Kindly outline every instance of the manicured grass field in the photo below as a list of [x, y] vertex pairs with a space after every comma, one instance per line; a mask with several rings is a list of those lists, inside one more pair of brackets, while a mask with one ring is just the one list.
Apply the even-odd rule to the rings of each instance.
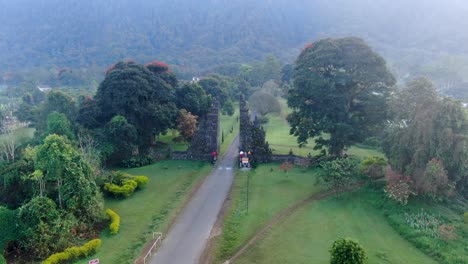
[[298, 264], [303, 263], [330, 263], [328, 251], [333, 241], [342, 237], [347, 237], [355, 239], [366, 249], [369, 259], [369, 263], [420, 263], [429, 264], [437, 262], [428, 257], [396, 233], [386, 220], [382, 213], [369, 204], [366, 196], [361, 192], [353, 192], [313, 203], [301, 209], [272, 229], [267, 236], [238, 259], [235, 263], [266, 263], [270, 264], [275, 263], [281, 264], [290, 263]]
[[[317, 178], [315, 170], [306, 170], [295, 168], [286, 173], [278, 170], [279, 164], [268, 164], [266, 165], [260, 165], [257, 169], [250, 171], [238, 171], [235, 178], [232, 195], [232, 205], [226, 219], [224, 226], [223, 236], [218, 239], [217, 244], [217, 258], [219, 262], [222, 262], [242, 245], [262, 227], [271, 220], [272, 217], [291, 204], [295, 202], [303, 199], [318, 191], [322, 188], [316, 184]], [[247, 175], [250, 175], [249, 186], [248, 213], [247, 210]]]
[[205, 163], [186, 161], [162, 161], [152, 165], [139, 168], [124, 170], [127, 172], [136, 175], [146, 175], [151, 179], [145, 189], [138, 191], [128, 199], [118, 200], [106, 198], [105, 207], [110, 208], [120, 215], [121, 219], [120, 232], [116, 235], [110, 235], [108, 229], [101, 232], [102, 247], [98, 253], [86, 259], [75, 263], [87, 264], [90, 259], [100, 258], [100, 263], [133, 263], [134, 260], [141, 252], [145, 243], [150, 240], [153, 231], [166, 233], [170, 223], [194, 186], [207, 175], [212, 167]]
[[[312, 148], [315, 146], [314, 139], [309, 139], [309, 143], [305, 146], [300, 148], [297, 143], [297, 138], [289, 134], [290, 127], [286, 119], [287, 114], [291, 111], [283, 100], [279, 100], [282, 107], [282, 113], [280, 114], [273, 113], [267, 115], [269, 122], [263, 126], [266, 131], [266, 138], [274, 154], [288, 154], [292, 150], [293, 154], [306, 157], [308, 154], [315, 155], [320, 152]], [[364, 148], [353, 146], [346, 151], [349, 155], [355, 155], [360, 157], [377, 156], [383, 157], [383, 154], [377, 150], [370, 148]]]
[[[221, 142], [222, 133], [224, 133], [224, 142], [221, 143], [220, 150], [220, 155], [223, 155], [226, 151], [230, 144], [234, 138], [238, 133], [239, 129], [239, 124], [238, 120], [239, 116], [239, 107], [237, 103], [234, 106], [235, 111], [233, 115], [231, 116], [220, 114], [220, 130], [219, 134], [220, 140]], [[231, 130], [232, 128], [232, 133], [230, 132]]]
[[173, 151], [186, 151], [189, 146], [189, 143], [187, 142], [174, 142], [174, 140], [173, 139], [179, 136], [179, 132], [177, 130], [173, 129], [171, 131], [170, 129], [166, 135], [160, 135], [157, 140], [158, 141], [163, 143], [167, 145], [168, 147], [169, 145], [171, 146]]

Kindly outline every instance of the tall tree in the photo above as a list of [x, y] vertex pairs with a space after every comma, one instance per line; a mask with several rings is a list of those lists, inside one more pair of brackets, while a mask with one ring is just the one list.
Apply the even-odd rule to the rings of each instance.
[[[387, 117], [387, 104], [390, 97], [390, 87], [395, 84], [395, 79], [388, 70], [384, 59], [374, 52], [360, 38], [352, 38], [329, 39], [321, 40], [306, 47], [299, 56], [296, 63], [294, 82], [294, 87], [289, 91], [288, 104], [294, 111], [288, 118], [291, 128], [291, 133], [298, 137], [298, 144], [304, 144], [312, 137], [316, 137], [316, 148], [320, 149], [326, 146], [331, 154], [340, 156], [345, 148], [362, 140], [384, 123]], [[323, 137], [326, 133], [330, 137]]]
[[161, 133], [169, 128], [174, 127], [178, 112], [175, 103], [174, 95], [175, 91], [171, 86], [156, 73], [141, 65], [131, 62], [120, 62], [110, 69], [105, 78], [99, 87], [95, 98], [103, 117], [102, 120], [108, 120], [117, 115], [122, 115], [136, 128], [139, 136], [139, 145], [142, 147], [148, 147], [154, 140], [154, 135]]
[[187, 83], [180, 88], [176, 90], [176, 94], [177, 106], [181, 109], [185, 109], [195, 115], [200, 116], [204, 116], [208, 111], [211, 104], [211, 97], [196, 83]]
[[[466, 111], [459, 102], [439, 96], [435, 87], [430, 81], [424, 78], [419, 78], [408, 83], [407, 88], [397, 93], [391, 104], [395, 116], [386, 130], [383, 145], [384, 151], [394, 169], [412, 177], [418, 191], [425, 193], [426, 186], [435, 184], [431, 160], [436, 159], [440, 171], [446, 170], [450, 181], [456, 184], [459, 191], [468, 196], [468, 119]], [[447, 181], [441, 179], [440, 183], [446, 185]], [[437, 189], [442, 189], [448, 186], [433, 187]]]

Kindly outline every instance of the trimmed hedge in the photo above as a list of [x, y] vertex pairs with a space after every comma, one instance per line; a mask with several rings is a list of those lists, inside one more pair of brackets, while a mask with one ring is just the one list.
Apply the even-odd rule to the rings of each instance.
[[110, 229], [110, 233], [112, 234], [116, 234], [119, 232], [120, 224], [120, 216], [112, 210], [107, 208], [106, 213], [110, 218], [111, 219], [111, 223], [109, 227]]
[[102, 243], [101, 239], [95, 239], [88, 242], [80, 247], [72, 247], [68, 248], [63, 252], [57, 253], [50, 256], [44, 261], [43, 260], [42, 264], [56, 264], [69, 263], [75, 260], [92, 255], [98, 251]]
[[129, 178], [137, 182], [138, 186], [136, 187], [139, 189], [141, 189], [145, 187], [149, 180], [150, 179], [146, 176], [132, 176]]
[[126, 180], [122, 180], [122, 186], [117, 185], [112, 183], [105, 183], [104, 186], [104, 190], [112, 194], [117, 197], [122, 197], [126, 198], [130, 196], [134, 192], [138, 185], [137, 181], [127, 179]]

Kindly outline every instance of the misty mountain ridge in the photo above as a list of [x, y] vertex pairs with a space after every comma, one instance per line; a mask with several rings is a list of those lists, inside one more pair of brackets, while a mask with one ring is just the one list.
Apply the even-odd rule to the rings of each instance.
[[284, 62], [293, 62], [304, 45], [309, 42], [328, 37], [351, 36], [361, 37], [386, 58], [390, 61], [405, 61], [426, 63], [444, 56], [455, 54], [467, 56], [468, 52], [468, 32], [464, 29], [468, 28], [468, 5], [465, 1], [455, 0], [446, 1], [362, 0], [351, 1], [345, 0], [330, 1], [326, 0], [307, 1], [265, 0], [254, 1], [242, 0], [201, 0], [197, 1], [181, 0], [166, 1], [130, 0], [61, 1], [57, 0], [0, 0], [0, 72], [23, 70], [34, 67], [67, 67], [74, 68], [94, 66], [105, 67], [117, 61], [131, 58], [141, 62], [157, 59], [182, 67], [205, 69], [221, 64], [249, 62], [262, 59], [268, 54], [273, 53]]

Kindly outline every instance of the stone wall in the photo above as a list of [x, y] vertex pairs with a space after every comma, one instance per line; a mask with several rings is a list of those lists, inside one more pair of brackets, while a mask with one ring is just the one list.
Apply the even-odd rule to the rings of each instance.
[[206, 116], [200, 119], [197, 133], [196, 133], [191, 142], [190, 146], [185, 154], [187, 155], [186, 159], [195, 160], [211, 161], [212, 157], [211, 154], [214, 150], [219, 153], [220, 144], [219, 143], [219, 103], [215, 101]]
[[307, 167], [311, 165], [311, 161], [310, 159], [298, 156], [290, 155], [272, 155], [271, 157], [271, 161], [281, 163], [288, 162], [292, 163], [296, 165]]

